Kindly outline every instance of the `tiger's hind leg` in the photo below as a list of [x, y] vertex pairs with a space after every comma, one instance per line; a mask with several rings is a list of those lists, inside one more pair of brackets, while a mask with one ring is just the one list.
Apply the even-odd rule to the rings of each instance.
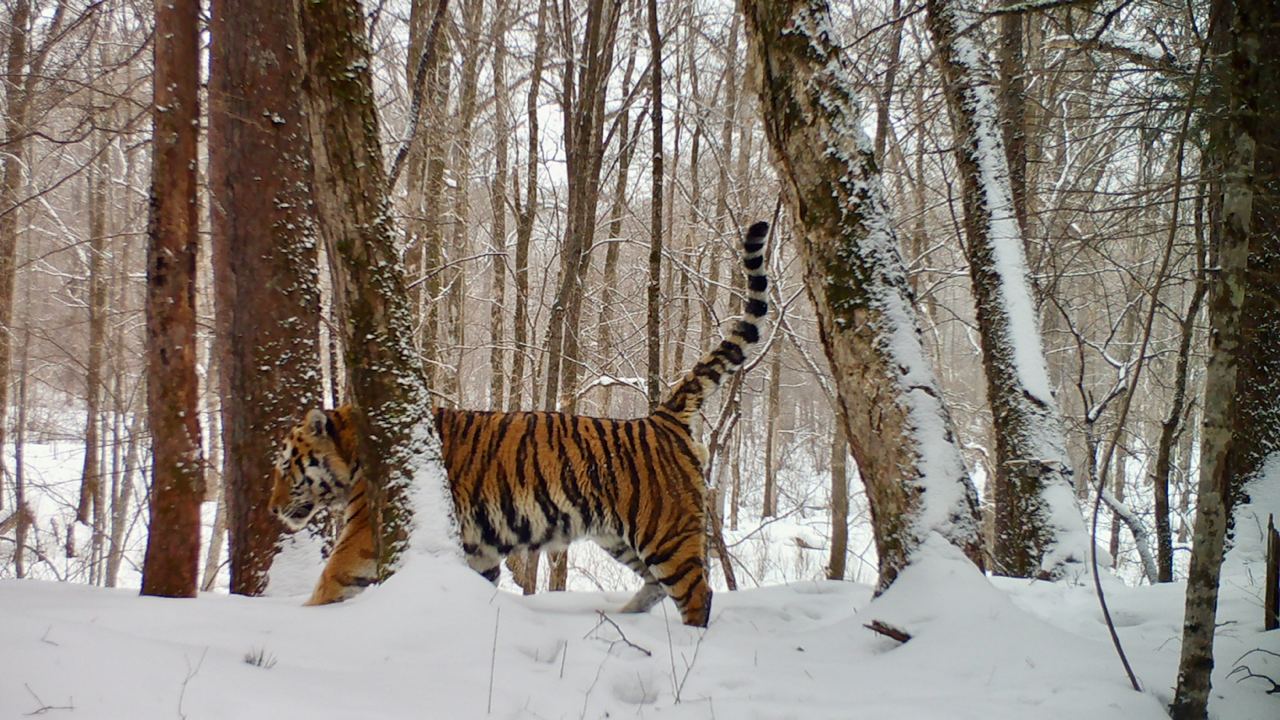
[[645, 613], [663, 599], [667, 594], [655, 576], [650, 572], [648, 567], [633, 549], [624, 542], [619, 540], [609, 544], [601, 543], [601, 547], [618, 561], [636, 572], [644, 581], [643, 587], [619, 610], [623, 613]]
[[649, 548], [642, 548], [639, 554], [651, 575], [657, 579], [665, 593], [672, 598], [681, 613], [684, 624], [699, 627], [706, 627], [709, 619], [712, 598], [712, 592], [708, 583], [705, 561], [705, 542], [703, 530], [699, 524], [697, 528], [673, 537], [653, 543]]

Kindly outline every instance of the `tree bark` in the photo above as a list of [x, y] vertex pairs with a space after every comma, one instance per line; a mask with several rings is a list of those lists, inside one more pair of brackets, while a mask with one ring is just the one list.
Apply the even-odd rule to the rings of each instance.
[[204, 493], [203, 467], [198, 420], [195, 287], [198, 238], [197, 200], [199, 53], [198, 36], [199, 0], [156, 0], [152, 178], [147, 277], [147, 403], [152, 442], [152, 484], [149, 531], [142, 575], [142, 594], [192, 598], [196, 595], [200, 544], [200, 506]]
[[1249, 431], [1235, 436], [1228, 464], [1236, 475], [1227, 491], [1228, 543], [1234, 535], [1234, 508], [1248, 500], [1248, 486], [1259, 477], [1267, 460], [1280, 450], [1280, 408], [1275, 400], [1280, 396], [1280, 282], [1280, 58], [1274, 50], [1280, 42], [1280, 3], [1257, 0], [1237, 0], [1238, 7], [1248, 3], [1248, 13], [1254, 24], [1254, 35], [1262, 50], [1252, 60], [1258, 64], [1252, 80], [1257, 83], [1252, 102], [1256, 103], [1255, 144], [1249, 255], [1241, 321], [1242, 345], [1248, 349], [1239, 356], [1237, 395], [1239, 421]]
[[529, 253], [534, 222], [537, 215], [539, 142], [538, 105], [546, 52], [546, 15], [548, 0], [539, 0], [530, 84], [526, 100], [526, 123], [528, 127], [528, 142], [525, 160], [525, 199], [521, 202], [518, 172], [513, 193], [516, 215], [515, 303], [513, 322], [512, 390], [508, 396], [508, 411], [521, 408], [524, 383], [525, 362], [529, 349], [528, 327]]
[[780, 410], [780, 383], [782, 367], [781, 360], [781, 343], [774, 350], [770, 368], [766, 413], [766, 424], [765, 473], [761, 517], [772, 517], [777, 515], [777, 476], [779, 461], [778, 454], [778, 426]]
[[323, 402], [318, 378], [320, 309], [317, 247], [312, 213], [307, 131], [301, 105], [301, 68], [291, 44], [298, 19], [289, 5], [272, 0], [219, 0], [212, 7], [209, 142], [212, 235], [222, 387], [223, 473], [229, 534], [230, 592], [256, 596], [266, 589], [270, 566], [277, 552], [281, 527], [268, 509], [276, 442], [301, 413]]
[[1212, 42], [1216, 45], [1220, 121], [1211, 128], [1210, 147], [1224, 158], [1223, 220], [1216, 277], [1209, 290], [1210, 353], [1205, 372], [1205, 403], [1201, 436], [1200, 475], [1186, 597], [1183, 636], [1176, 691], [1170, 710], [1174, 720], [1198, 720], [1206, 718], [1214, 663], [1213, 650], [1220, 573], [1230, 509], [1231, 489], [1240, 480], [1239, 456], [1233, 446], [1253, 431], [1253, 419], [1240, 412], [1242, 360], [1250, 351], [1243, 334], [1243, 307], [1251, 290], [1249, 266], [1251, 224], [1254, 210], [1254, 173], [1261, 118], [1260, 26], [1268, 12], [1268, 0], [1215, 0], [1212, 9], [1218, 26]]
[[387, 177], [384, 172], [363, 11], [356, 0], [294, 0], [301, 33], [295, 41], [303, 71], [303, 89], [314, 173], [316, 215], [320, 233], [330, 251], [352, 403], [358, 408], [357, 429], [362, 470], [369, 486], [371, 520], [375, 529], [376, 576], [383, 580], [401, 566], [411, 541], [417, 549], [437, 554], [457, 553], [456, 531], [423, 369], [413, 342], [412, 318], [389, 205]]
[[1014, 204], [1008, 163], [997, 116], [997, 105], [981, 50], [964, 31], [972, 14], [962, 7], [963, 0], [928, 0], [926, 20], [935, 43], [951, 118], [956, 159], [962, 178], [966, 250], [974, 294], [996, 444], [995, 492], [996, 514], [993, 572], [1019, 577], [1059, 578], [1072, 563], [1083, 563], [1089, 552], [1088, 540], [1072, 488], [1072, 473], [1061, 415], [1050, 384], [1028, 272], [1022, 230]]
[[815, 306], [823, 345], [836, 377], [836, 388], [850, 445], [867, 488], [880, 564], [879, 590], [888, 587], [932, 536], [956, 547], [978, 567], [982, 566], [976, 492], [968, 477], [916, 320], [913, 299], [868, 137], [861, 133], [862, 115], [831, 27], [828, 6], [820, 0], [780, 2], [745, 1], [749, 45], [765, 126], [804, 265], [805, 286]]

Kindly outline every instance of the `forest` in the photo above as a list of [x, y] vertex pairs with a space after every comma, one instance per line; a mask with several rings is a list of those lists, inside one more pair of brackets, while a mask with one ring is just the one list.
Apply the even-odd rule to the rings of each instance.
[[11, 717], [353, 717], [690, 717], [1275, 718], [1280, 704], [1280, 6], [1273, 0], [921, 0], [0, 0], [0, 719]]

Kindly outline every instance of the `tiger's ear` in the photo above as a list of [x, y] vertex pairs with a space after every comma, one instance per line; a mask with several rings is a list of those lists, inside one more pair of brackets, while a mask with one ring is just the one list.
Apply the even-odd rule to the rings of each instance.
[[317, 409], [310, 409], [304, 420], [304, 425], [311, 436], [320, 437], [326, 435], [326, 426], [329, 421], [324, 411]]

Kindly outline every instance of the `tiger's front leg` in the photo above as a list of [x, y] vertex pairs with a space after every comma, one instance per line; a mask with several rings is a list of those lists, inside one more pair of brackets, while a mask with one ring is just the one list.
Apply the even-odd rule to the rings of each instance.
[[357, 517], [349, 520], [344, 526], [309, 600], [304, 604], [311, 606], [335, 603], [351, 598], [368, 586], [377, 582], [377, 565], [374, 539], [371, 526], [366, 518]]

